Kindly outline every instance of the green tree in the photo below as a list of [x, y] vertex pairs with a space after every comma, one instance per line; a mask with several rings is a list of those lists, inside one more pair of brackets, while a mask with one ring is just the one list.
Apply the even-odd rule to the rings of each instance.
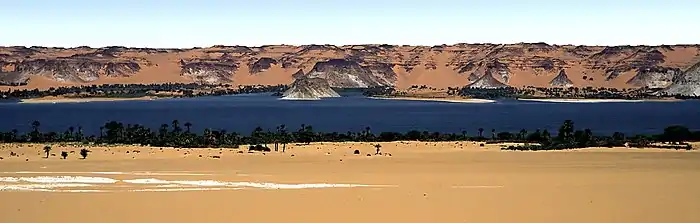
[[86, 158], [88, 155], [90, 151], [87, 149], [84, 148], [80, 150], [80, 154], [82, 157], [82, 159], [86, 159]]
[[41, 123], [38, 121], [36, 120], [31, 123], [31, 125], [33, 130], [30, 134], [30, 141], [34, 142], [38, 142], [41, 141], [42, 135], [40, 131], [39, 130], [40, 125], [41, 127]]
[[688, 140], [692, 138], [692, 133], [687, 127], [683, 126], [676, 125], [674, 126], [670, 126], [664, 129], [663, 133], [660, 138], [665, 141], [670, 142], [674, 142], [679, 143], [683, 141]]
[[557, 135], [557, 140], [564, 142], [573, 142], [574, 124], [572, 120], [565, 120], [564, 124], [559, 128], [558, 137]]
[[551, 135], [547, 129], [546, 129], [542, 132], [541, 139], [540, 143], [544, 145], [547, 145], [551, 143]]

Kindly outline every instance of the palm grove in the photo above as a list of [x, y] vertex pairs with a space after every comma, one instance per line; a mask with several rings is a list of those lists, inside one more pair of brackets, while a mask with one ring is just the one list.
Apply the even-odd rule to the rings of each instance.
[[219, 129], [206, 129], [201, 133], [192, 132], [193, 123], [188, 122], [182, 123], [175, 119], [171, 123], [163, 124], [156, 131], [139, 124], [127, 124], [111, 121], [101, 126], [99, 135], [84, 135], [82, 127], [69, 127], [63, 132], [43, 132], [39, 121], [31, 122], [32, 131], [22, 134], [15, 130], [0, 133], [0, 142], [11, 143], [46, 143], [73, 142], [107, 144], [134, 144], [164, 147], [193, 148], [237, 148], [242, 145], [250, 145], [249, 150], [274, 151], [286, 151], [287, 144], [294, 143], [308, 144], [314, 142], [350, 142], [431, 141], [483, 141], [487, 143], [514, 142], [524, 143], [524, 145], [505, 148], [511, 150], [554, 150], [593, 147], [614, 147], [618, 146], [645, 147], [654, 147], [656, 142], [669, 142], [673, 144], [663, 147], [691, 149], [689, 145], [682, 143], [688, 141], [700, 141], [700, 131], [693, 132], [683, 126], [672, 126], [665, 128], [662, 133], [654, 135], [640, 135], [630, 136], [617, 132], [609, 136], [595, 135], [591, 129], [580, 130], [575, 128], [573, 121], [567, 119], [554, 135], [547, 130], [528, 131], [524, 129], [517, 132], [498, 132], [494, 129], [486, 130], [482, 128], [475, 129], [476, 135], [469, 135], [466, 130], [460, 133], [447, 133], [420, 131], [410, 131], [405, 133], [389, 132], [373, 133], [369, 126], [358, 132], [316, 132], [311, 125], [304, 125], [294, 128], [283, 125], [276, 126], [274, 130], [266, 130], [261, 127], [254, 128], [248, 135]]

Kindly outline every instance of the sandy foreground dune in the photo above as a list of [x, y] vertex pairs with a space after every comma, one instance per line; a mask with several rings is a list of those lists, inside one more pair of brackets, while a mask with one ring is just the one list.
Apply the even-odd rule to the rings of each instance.
[[[558, 222], [700, 222], [700, 152], [642, 149], [595, 149], [549, 152], [513, 152], [499, 151], [499, 145], [480, 146], [472, 142], [429, 143], [421, 142], [381, 143], [383, 155], [374, 155], [374, 147], [369, 143], [327, 143], [304, 146], [291, 145], [286, 153], [250, 153], [227, 149], [181, 149], [128, 146], [112, 147], [89, 147], [92, 152], [86, 160], [79, 159], [79, 147], [55, 145], [48, 159], [44, 159], [43, 145], [0, 144], [0, 214], [4, 222], [226, 222]], [[72, 151], [67, 160], [60, 160], [60, 151]], [[360, 150], [362, 155], [352, 155], [354, 149]], [[19, 154], [10, 158], [10, 151]]]

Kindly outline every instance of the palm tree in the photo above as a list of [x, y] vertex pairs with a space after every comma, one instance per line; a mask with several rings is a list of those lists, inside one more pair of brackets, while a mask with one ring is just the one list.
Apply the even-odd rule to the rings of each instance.
[[365, 139], [366, 141], [370, 141], [372, 140], [371, 137], [372, 133], [371, 132], [371, 127], [367, 126], [364, 131]]
[[39, 128], [41, 124], [40, 123], [39, 121], [33, 121], [31, 124], [33, 130], [31, 134], [30, 135], [31, 141], [38, 141], [41, 135], [40, 131], [39, 133]]
[[520, 132], [520, 138], [521, 140], [525, 140], [527, 136], [527, 132], [528, 134], [527, 130], [523, 129], [521, 129]]
[[186, 128], [186, 132], [188, 133], [192, 132], [190, 131], [191, 129], [192, 124], [190, 122], [186, 122], [184, 125]]
[[31, 123], [31, 124], [33, 131], [38, 133], [40, 131], [38, 130], [41, 124], [38, 120], [36, 120]]
[[276, 127], [276, 131], [274, 135], [273, 136], [275, 145], [274, 146], [274, 151], [277, 152], [278, 152], [279, 145], [281, 136], [281, 131], [282, 125]]
[[12, 142], [18, 141], [17, 140], [18, 134], [18, 130], [16, 129], [12, 129], [11, 134], [11, 138]]
[[43, 149], [46, 154], [46, 158], [48, 159], [49, 158], [49, 154], [52, 149], [50, 145], [45, 145], [45, 147]]
[[77, 135], [77, 139], [78, 141], [82, 140], [83, 136], [83, 131], [82, 126], [78, 126]]
[[177, 120], [173, 120], [172, 123], [173, 133], [179, 134], [182, 130], [179, 125], [179, 120], [175, 119]]
[[280, 139], [282, 142], [282, 147], [283, 153], [286, 152], [286, 145], [289, 139], [288, 133], [287, 132], [286, 125], [282, 124], [279, 129], [280, 135]]

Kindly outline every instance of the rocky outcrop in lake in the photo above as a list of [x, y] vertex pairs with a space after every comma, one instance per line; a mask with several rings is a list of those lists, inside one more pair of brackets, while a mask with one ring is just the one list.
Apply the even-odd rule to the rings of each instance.
[[334, 97], [340, 97], [340, 95], [332, 89], [330, 85], [326, 79], [318, 78], [311, 78], [303, 77], [294, 81], [289, 89], [283, 93], [283, 99], [290, 100], [309, 100], [325, 98]]
[[342, 59], [334, 59], [316, 63], [315, 65], [305, 76], [309, 78], [321, 78], [327, 80], [331, 87], [338, 88], [363, 88], [383, 86], [393, 86], [397, 78], [396, 73], [392, 70], [390, 65], [380, 63], [363, 66], [356, 62]]

